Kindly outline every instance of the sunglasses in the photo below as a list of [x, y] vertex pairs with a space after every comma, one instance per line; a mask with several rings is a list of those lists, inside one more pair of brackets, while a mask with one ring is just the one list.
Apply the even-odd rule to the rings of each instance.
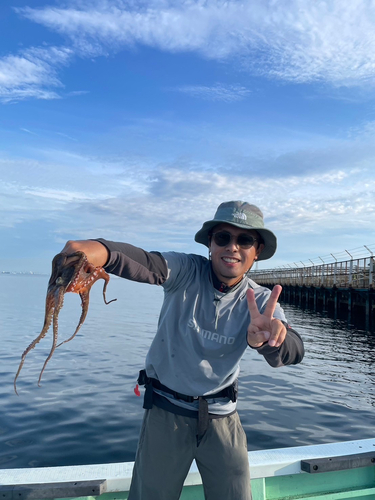
[[250, 235], [246, 234], [239, 234], [237, 237], [226, 231], [221, 231], [212, 233], [213, 240], [217, 246], [222, 247], [226, 246], [236, 239], [236, 243], [240, 248], [247, 249], [252, 247], [257, 239]]

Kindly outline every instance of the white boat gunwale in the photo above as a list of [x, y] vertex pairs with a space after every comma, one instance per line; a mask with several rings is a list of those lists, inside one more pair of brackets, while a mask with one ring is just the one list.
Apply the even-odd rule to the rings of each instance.
[[[50, 467], [30, 468], [0, 469], [0, 485], [4, 486], [31, 485], [106, 480], [106, 492], [125, 492], [129, 490], [134, 462]], [[267, 450], [260, 450], [248, 452], [251, 477], [253, 481], [259, 479], [309, 473], [301, 470], [301, 461], [304, 460], [328, 457], [339, 457], [362, 453], [375, 452], [375, 439], [370, 439], [313, 445]], [[201, 485], [202, 481], [197, 467], [194, 461], [185, 482], [184, 487]]]

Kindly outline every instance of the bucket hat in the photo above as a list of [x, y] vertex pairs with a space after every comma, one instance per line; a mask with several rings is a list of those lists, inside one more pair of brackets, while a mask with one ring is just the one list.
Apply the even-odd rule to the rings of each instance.
[[209, 247], [209, 235], [213, 227], [222, 223], [226, 223], [242, 229], [251, 230], [255, 230], [262, 236], [264, 247], [258, 258], [258, 261], [271, 258], [275, 253], [277, 246], [277, 239], [273, 232], [264, 227], [263, 214], [259, 208], [246, 202], [238, 201], [230, 201], [220, 204], [213, 219], [205, 222], [200, 230], [195, 234], [195, 241]]

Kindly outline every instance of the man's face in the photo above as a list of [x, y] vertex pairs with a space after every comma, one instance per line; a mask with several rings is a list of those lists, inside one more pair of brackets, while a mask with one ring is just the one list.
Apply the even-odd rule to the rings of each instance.
[[209, 248], [210, 247], [213, 270], [219, 280], [229, 286], [235, 285], [251, 267], [265, 245], [260, 245], [257, 240], [251, 248], [241, 248], [237, 243], [237, 237], [241, 234], [248, 234], [259, 240], [259, 234], [254, 230], [246, 230], [238, 228], [229, 224], [219, 224], [213, 228], [212, 232], [215, 233], [221, 231], [229, 232], [232, 236], [231, 240], [227, 245], [222, 247], [217, 245], [212, 236]]

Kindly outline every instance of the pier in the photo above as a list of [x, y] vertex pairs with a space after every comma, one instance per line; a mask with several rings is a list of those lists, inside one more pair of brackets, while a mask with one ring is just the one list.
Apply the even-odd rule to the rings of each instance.
[[327, 263], [307, 265], [301, 263], [302, 267], [288, 267], [251, 271], [249, 275], [256, 283], [271, 288], [277, 284], [282, 285], [283, 289], [281, 297], [281, 301], [299, 306], [330, 313], [335, 318], [344, 317], [350, 322], [357, 320], [367, 329], [372, 329], [375, 325], [375, 260], [374, 255], [365, 257]]

